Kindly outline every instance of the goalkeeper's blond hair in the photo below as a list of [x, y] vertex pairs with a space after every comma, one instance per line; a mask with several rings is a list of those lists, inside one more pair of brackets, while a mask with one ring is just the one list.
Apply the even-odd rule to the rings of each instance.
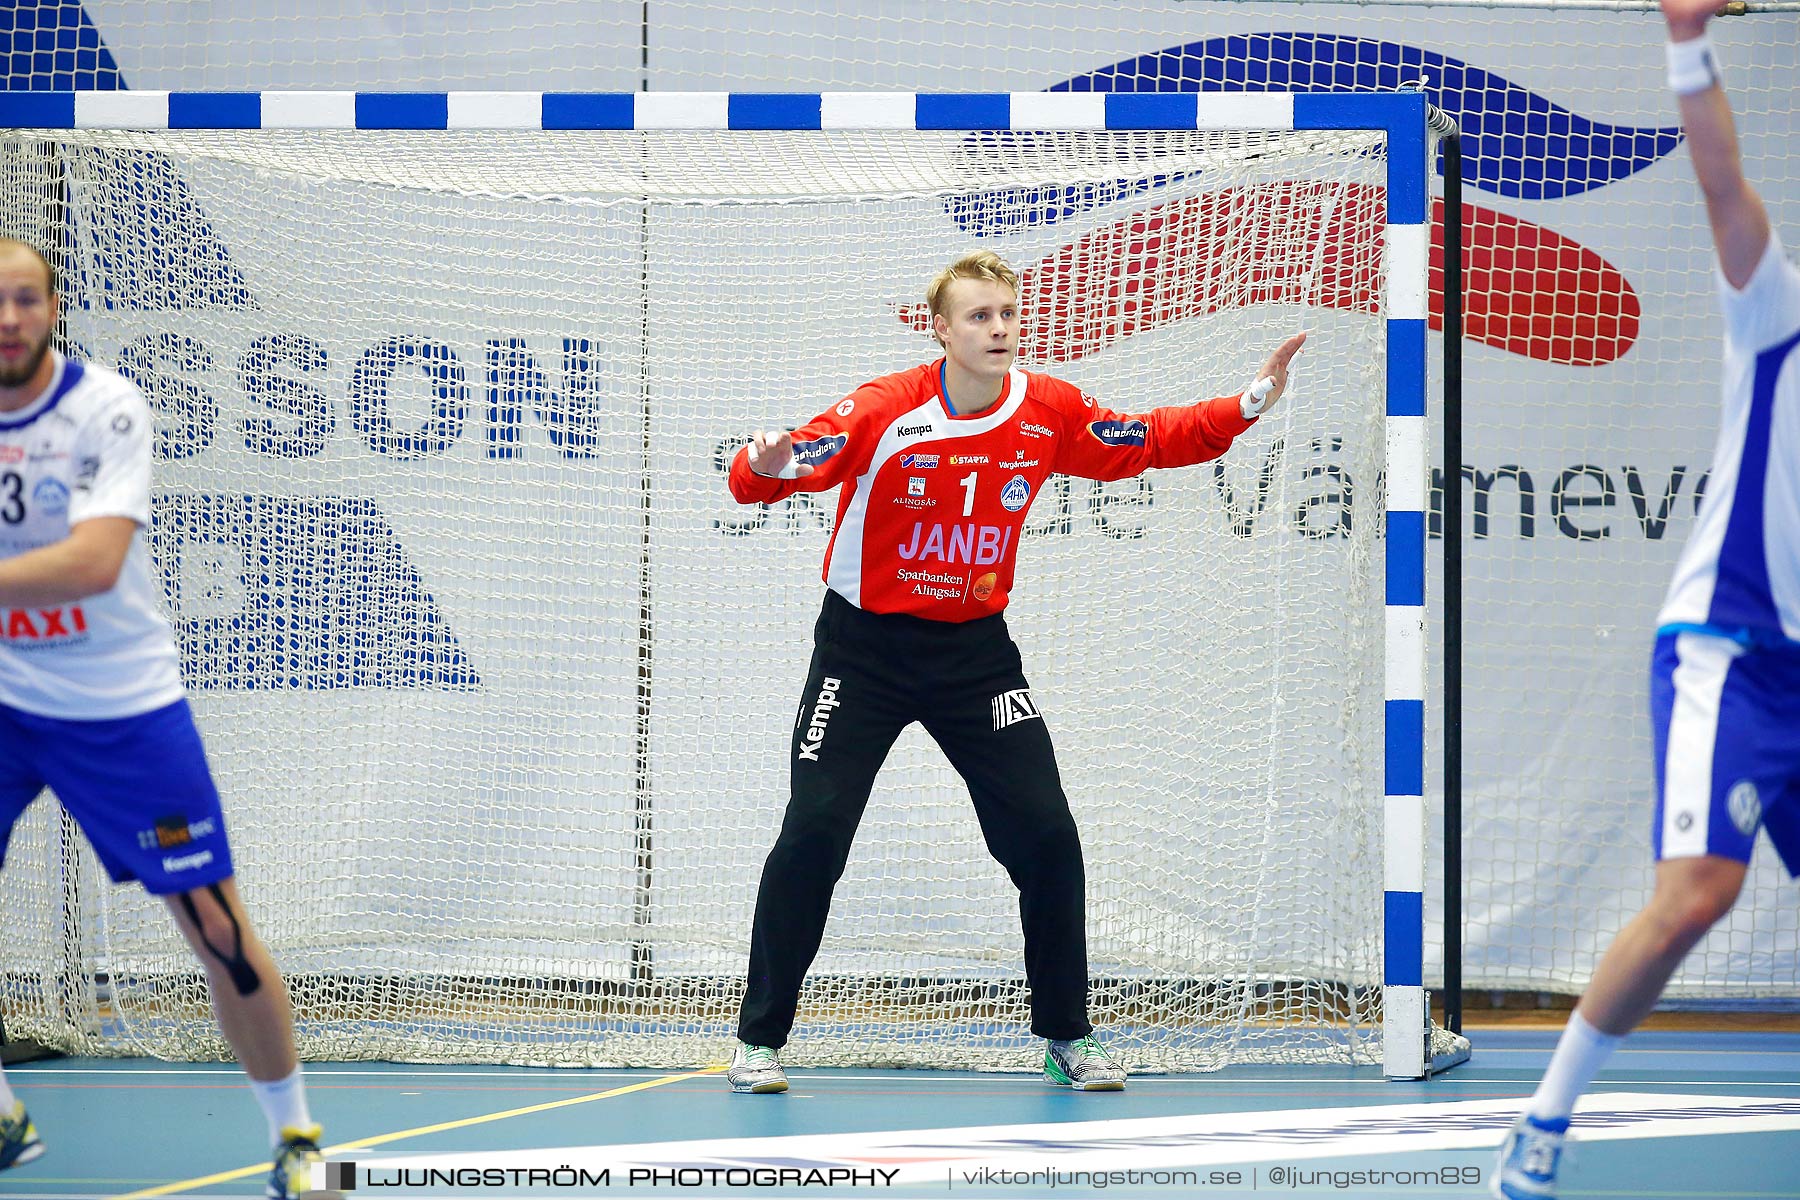
[[950, 284], [958, 280], [978, 280], [1000, 283], [1011, 290], [1016, 300], [1020, 291], [1018, 274], [997, 254], [992, 251], [983, 250], [965, 254], [940, 271], [928, 284], [925, 295], [929, 315], [935, 325], [935, 318], [943, 313]]

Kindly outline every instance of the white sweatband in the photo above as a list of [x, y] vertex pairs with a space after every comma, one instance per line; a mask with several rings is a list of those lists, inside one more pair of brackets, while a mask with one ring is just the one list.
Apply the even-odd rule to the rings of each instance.
[[756, 443], [753, 439], [746, 447], [748, 463], [753, 473], [761, 475], [766, 478], [774, 478], [788, 480], [797, 478], [798, 459], [792, 456], [779, 472], [772, 477], [755, 470], [760, 458]]
[[1267, 406], [1267, 399], [1275, 384], [1274, 377], [1265, 376], [1254, 382], [1243, 394], [1240, 400], [1240, 412], [1244, 420], [1255, 420]]
[[1716, 58], [1708, 36], [1703, 33], [1698, 37], [1687, 41], [1667, 43], [1668, 87], [1678, 95], [1685, 96], [1702, 92], [1722, 82]]

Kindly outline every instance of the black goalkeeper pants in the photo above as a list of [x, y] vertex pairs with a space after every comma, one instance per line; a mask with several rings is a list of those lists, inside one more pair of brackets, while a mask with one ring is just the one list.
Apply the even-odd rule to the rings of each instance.
[[867, 613], [829, 591], [815, 629], [815, 648], [792, 739], [790, 798], [779, 836], [763, 867], [751, 939], [748, 986], [737, 1034], [747, 1044], [780, 1047], [788, 1041], [804, 977], [819, 948], [835, 884], [841, 876], [877, 772], [903, 728], [921, 722], [967, 784], [987, 846], [1019, 890], [1034, 1035], [1071, 1040], [1092, 1032], [1086, 1013], [1085, 875], [1078, 833], [1060, 782], [1049, 734], [1028, 693], [1019, 655], [1000, 614], [954, 625], [904, 615]]

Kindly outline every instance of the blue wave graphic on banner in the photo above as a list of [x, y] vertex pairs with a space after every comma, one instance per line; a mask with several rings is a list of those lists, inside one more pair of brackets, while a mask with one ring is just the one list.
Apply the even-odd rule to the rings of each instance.
[[45, 90], [122, 90], [125, 85], [116, 62], [82, 6], [57, 0], [15, 0], [0, 7], [0, 33], [8, 47], [6, 78], [0, 90], [36, 91]]
[[[91, 154], [91, 185], [71, 181], [76, 172], [47, 185], [58, 188], [66, 211], [64, 265], [80, 286], [70, 289], [71, 298], [86, 306], [125, 311], [175, 311], [200, 308], [256, 308], [254, 297], [189, 186], [166, 156], [148, 152]], [[82, 5], [55, 0], [0, 1], [0, 30], [8, 47], [7, 74], [2, 89], [20, 91], [98, 91], [127, 90], [115, 58]]]
[[390, 526], [373, 502], [360, 498], [204, 494], [159, 496], [149, 542], [162, 576], [189, 687], [202, 690], [319, 690], [365, 688], [476, 689], [479, 678]]
[[1219, 37], [1146, 54], [1054, 85], [1050, 91], [1348, 91], [1393, 90], [1422, 79], [1429, 100], [1458, 120], [1462, 133], [1465, 183], [1512, 199], [1554, 199], [1578, 194], [1628, 177], [1673, 151], [1682, 138], [1679, 128], [1613, 125], [1591, 120], [1496, 74], [1439, 53], [1404, 44], [1349, 36], [1294, 32]]
[[112, 151], [95, 156], [82, 184], [64, 183], [70, 195], [66, 209], [80, 264], [78, 297], [86, 306], [129, 311], [173, 311], [211, 308], [254, 309], [258, 306], [226, 243], [219, 237], [189, 185], [168, 156], [148, 151]]

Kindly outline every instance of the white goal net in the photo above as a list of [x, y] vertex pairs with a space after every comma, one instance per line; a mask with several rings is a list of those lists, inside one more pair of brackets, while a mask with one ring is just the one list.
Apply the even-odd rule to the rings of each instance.
[[[832, 497], [739, 508], [725, 491], [724, 463], [751, 430], [801, 422], [867, 379], [935, 356], [917, 315], [924, 280], [980, 237], [1023, 271], [1027, 366], [1055, 372], [1126, 412], [1236, 391], [1283, 335], [1312, 332], [1288, 400], [1218, 463], [1107, 485], [1058, 477], [1033, 506], [1010, 620], [1047, 719], [1087, 851], [1093, 1017], [1134, 1068], [1193, 1069], [1246, 1060], [1379, 1059], [1382, 920], [1383, 145], [1373, 134], [27, 132], [0, 141], [6, 232], [48, 246], [63, 272], [68, 346], [137, 380], [157, 411], [154, 550], [252, 913], [291, 982], [303, 1056], [682, 1066], [716, 1059], [733, 1031], [757, 878], [784, 806], [786, 733], [806, 665]], [[1031, 1066], [1015, 893], [982, 842], [961, 782], [917, 728], [901, 739], [878, 782], [803, 1001], [792, 1062]], [[184, 1057], [223, 1054], [196, 969], [159, 906], [134, 888], [112, 888], [50, 802], [17, 828], [1, 883], [0, 1007], [9, 1032], [79, 1050]]]

